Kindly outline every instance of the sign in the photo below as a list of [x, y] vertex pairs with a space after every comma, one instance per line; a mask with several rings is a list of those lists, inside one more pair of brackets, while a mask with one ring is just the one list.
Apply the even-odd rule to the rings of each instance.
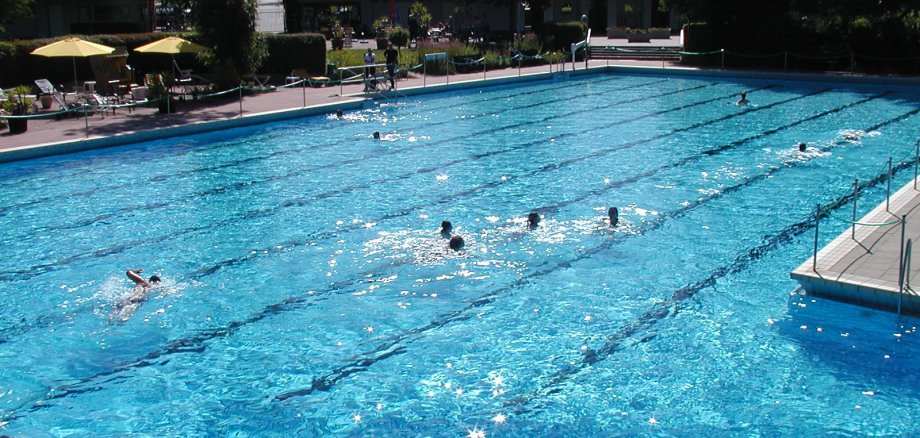
[[438, 53], [433, 53], [425, 54], [424, 58], [425, 62], [448, 59], [447, 58], [447, 53], [445, 52], [442, 52]]

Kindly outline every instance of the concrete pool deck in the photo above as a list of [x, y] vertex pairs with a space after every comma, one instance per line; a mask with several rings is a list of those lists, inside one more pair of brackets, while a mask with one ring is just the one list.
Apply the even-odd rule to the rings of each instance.
[[[902, 313], [920, 315], [920, 295], [908, 286], [902, 295], [899, 285], [902, 227], [899, 221], [903, 216], [907, 217], [904, 228], [904, 241], [910, 240], [920, 243], [920, 220], [913, 218], [913, 214], [920, 206], [920, 190], [914, 188], [915, 181], [911, 181], [890, 197], [889, 207], [884, 201], [861, 219], [855, 227], [855, 240], [850, 227], [818, 252], [816, 265], [813, 256], [789, 274], [799, 282], [807, 294], [824, 297], [875, 308], [897, 311], [900, 297], [902, 301]], [[910, 279], [920, 279], [920, 259], [910, 264]]]

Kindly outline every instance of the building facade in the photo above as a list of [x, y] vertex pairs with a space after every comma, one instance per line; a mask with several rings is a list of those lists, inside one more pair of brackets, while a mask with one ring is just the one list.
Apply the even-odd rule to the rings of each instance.
[[40, 38], [74, 34], [128, 33], [153, 31], [155, 21], [154, 0], [34, 0], [33, 16], [7, 26], [4, 38]]

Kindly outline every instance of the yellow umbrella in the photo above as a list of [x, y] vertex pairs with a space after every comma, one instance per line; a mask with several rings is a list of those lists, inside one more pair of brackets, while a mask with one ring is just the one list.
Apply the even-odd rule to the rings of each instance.
[[74, 80], [74, 88], [76, 91], [77, 83], [77, 76], [75, 62], [76, 57], [86, 57], [98, 55], [109, 54], [115, 50], [114, 48], [86, 41], [75, 37], [70, 37], [38, 48], [32, 51], [31, 54], [40, 56], [51, 57], [73, 57]]
[[184, 53], [198, 53], [207, 50], [207, 48], [198, 44], [186, 40], [178, 37], [167, 37], [136, 48], [133, 51], [144, 53], [161, 53], [174, 55]]
[[174, 54], [193, 54], [208, 50], [206, 47], [200, 45], [178, 37], [170, 36], [136, 48], [133, 51], [144, 53], [155, 53], [170, 54], [173, 65], [178, 69], [174, 59]]

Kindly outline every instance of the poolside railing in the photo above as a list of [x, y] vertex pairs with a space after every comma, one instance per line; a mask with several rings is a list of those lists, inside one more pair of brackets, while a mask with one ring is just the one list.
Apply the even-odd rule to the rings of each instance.
[[[874, 186], [884, 179], [886, 183], [885, 211], [890, 213], [891, 183], [895, 170], [903, 169], [913, 165], [914, 171], [913, 189], [917, 189], [918, 168], [920, 168], [920, 141], [918, 141], [911, 154], [899, 160], [897, 166], [893, 168], [893, 159], [889, 158], [886, 163], [886, 169], [874, 178], [860, 184], [859, 178], [853, 180], [851, 194], [839, 197], [836, 203], [829, 205], [817, 204], [814, 216], [814, 231], [812, 266], [812, 271], [818, 274], [818, 249], [820, 238], [819, 226], [822, 218], [829, 218], [849, 224], [851, 229], [851, 239], [858, 242], [856, 225], [864, 227], [887, 227], [900, 225], [902, 234], [900, 255], [901, 259], [899, 266], [899, 282], [906, 275], [904, 271], [905, 267], [903, 262], [904, 258], [910, 259], [908, 253], [905, 257], [904, 236], [906, 230], [907, 218], [906, 214], [894, 220], [879, 222], [860, 222], [857, 218], [857, 205], [862, 188]], [[848, 202], [852, 202], [852, 213], [849, 219], [838, 217], [830, 213]], [[906, 251], [910, 251], [909, 247]]]

